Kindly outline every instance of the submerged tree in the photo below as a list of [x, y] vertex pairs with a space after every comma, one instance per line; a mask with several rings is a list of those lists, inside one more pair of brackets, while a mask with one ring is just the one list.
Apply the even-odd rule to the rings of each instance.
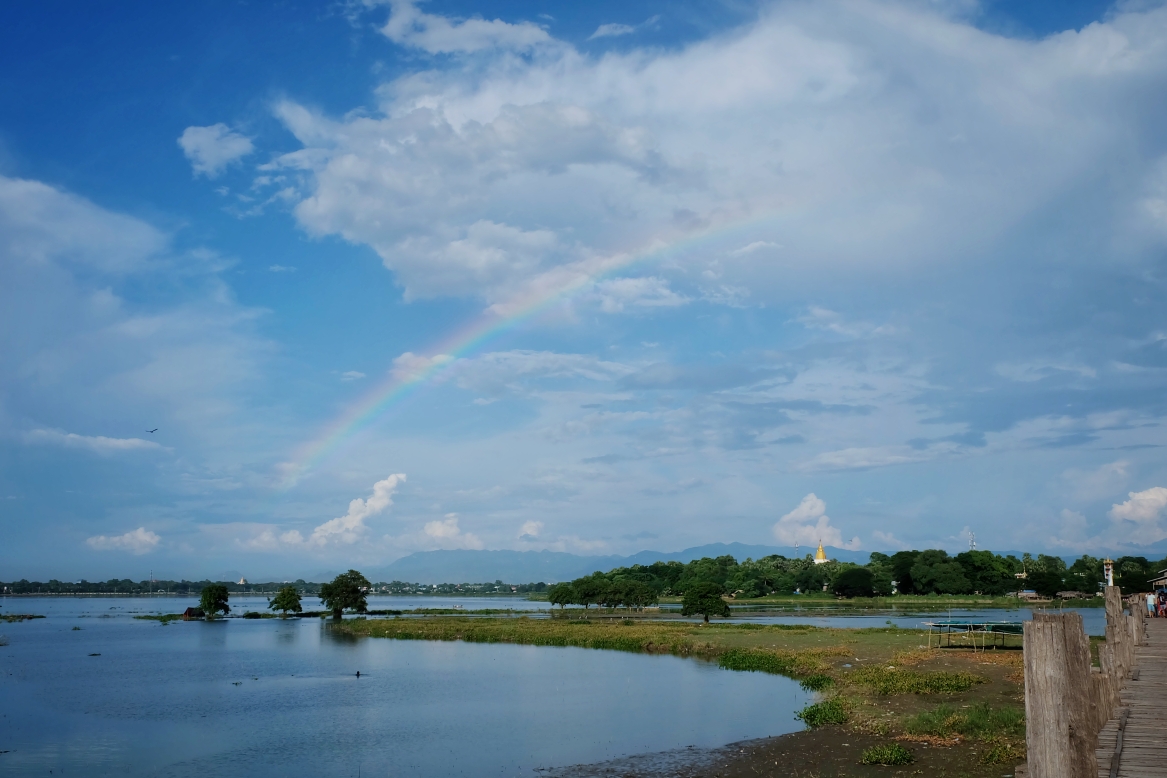
[[707, 624], [711, 615], [727, 617], [731, 614], [729, 606], [722, 597], [724, 590], [723, 585], [709, 581], [703, 581], [692, 584], [688, 587], [683, 597], [682, 604], [682, 616], [702, 615]]
[[283, 586], [273, 599], [269, 601], [269, 609], [281, 611], [281, 618], [285, 618], [288, 612], [302, 613], [301, 597], [295, 586]]
[[229, 613], [230, 609], [228, 604], [229, 592], [226, 586], [222, 584], [210, 584], [202, 589], [200, 597], [200, 609], [204, 612], [206, 620], [213, 620], [217, 612]]
[[320, 589], [320, 598], [328, 610], [332, 611], [334, 619], [340, 619], [344, 610], [353, 610], [359, 613], [364, 613], [367, 609], [366, 593], [370, 587], [369, 581], [358, 571], [350, 569], [348, 572], [340, 574], [331, 582], [322, 585]]

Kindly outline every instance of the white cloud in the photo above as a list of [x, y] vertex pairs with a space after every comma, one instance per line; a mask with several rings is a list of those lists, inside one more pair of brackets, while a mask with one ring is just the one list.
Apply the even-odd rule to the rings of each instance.
[[797, 469], [804, 472], [866, 469], [903, 464], [920, 461], [928, 457], [923, 454], [911, 453], [903, 447], [856, 447], [839, 450], [823, 452], [802, 463], [798, 463]]
[[[704, 248], [668, 256], [685, 271], [715, 255], [735, 257], [719, 285], [769, 302], [805, 278], [830, 279], [848, 268], [890, 271], [927, 263], [954, 264], [976, 260], [1026, 215], [1095, 185], [1097, 161], [1123, 154], [1131, 129], [1151, 122], [1137, 107], [1152, 99], [1167, 67], [1156, 51], [1167, 25], [1167, 8], [1118, 14], [1079, 30], [1032, 40], [995, 35], [924, 3], [844, 2], [770, 4], [752, 22], [730, 33], [676, 48], [587, 55], [528, 22], [457, 20], [423, 12], [412, 2], [394, 2], [384, 32], [393, 40], [434, 53], [483, 52], [474, 68], [440, 62], [382, 85], [377, 103], [333, 120], [286, 102], [276, 112], [304, 145], [272, 166], [313, 172], [295, 216], [313, 234], [334, 234], [373, 247], [411, 295], [476, 294], [500, 304], [524, 282], [583, 259], [645, 253], [700, 237]], [[547, 240], [546, 250], [517, 249], [478, 239], [470, 228], [479, 223]], [[1142, 173], [1133, 171], [1112, 211], [1120, 214], [1147, 199]], [[782, 263], [776, 262], [772, 222], [782, 219]], [[835, 321], [826, 327], [879, 332], [880, 326]], [[540, 55], [518, 59], [508, 52], [534, 48]]]
[[760, 241], [754, 241], [744, 246], [729, 252], [730, 256], [745, 256], [764, 249], [779, 249], [782, 247], [775, 242], [758, 240]]
[[55, 263], [65, 266], [81, 264], [109, 273], [122, 273], [141, 269], [166, 248], [167, 238], [163, 233], [143, 221], [104, 210], [89, 201], [37, 181], [10, 178], [0, 175], [0, 257], [7, 263], [25, 263], [36, 265]]
[[606, 37], [614, 37], [631, 34], [636, 31], [636, 27], [630, 25], [618, 23], [609, 23], [605, 24], [601, 24], [596, 30], [587, 40], [591, 40]]
[[363, 373], [358, 371], [347, 371], [341, 374], [341, 380], [347, 382], [362, 379], [367, 376]]
[[365, 522], [368, 518], [378, 515], [392, 504], [392, 498], [399, 484], [406, 480], [405, 474], [394, 474], [374, 484], [372, 495], [366, 499], [355, 498], [351, 501], [346, 515], [326, 522], [316, 527], [307, 541], [312, 546], [321, 547], [334, 543], [353, 544], [362, 538], [367, 529]]
[[860, 541], [857, 536], [847, 542], [843, 541], [840, 531], [830, 524], [830, 517], [826, 515], [826, 504], [812, 492], [804, 497], [798, 506], [790, 512], [782, 516], [773, 528], [774, 536], [784, 545], [815, 546], [820, 542], [827, 546], [855, 550], [860, 549]]
[[296, 268], [292, 266], [283, 266], [278, 264], [274, 264], [268, 267], [270, 272], [277, 273], [292, 273], [296, 271]]
[[865, 322], [847, 321], [840, 313], [816, 306], [811, 306], [805, 314], [799, 317], [798, 321], [808, 328], [825, 330], [849, 337], [867, 337], [892, 334], [896, 331], [891, 325], [874, 325]]
[[1161, 487], [1153, 487], [1144, 491], [1128, 493], [1129, 499], [1123, 503], [1113, 505], [1108, 514], [1113, 521], [1127, 521], [1142, 525], [1150, 525], [1157, 524], [1167, 503], [1167, 488]]
[[254, 152], [254, 146], [249, 138], [230, 129], [226, 124], [218, 123], [213, 125], [201, 127], [195, 126], [187, 127], [177, 141], [184, 154], [190, 162], [196, 175], [201, 174], [211, 178], [217, 177], [230, 164]]
[[459, 526], [459, 516], [455, 513], [449, 513], [441, 520], [436, 520], [425, 523], [424, 532], [426, 536], [443, 548], [455, 548], [478, 549], [484, 548], [482, 541], [474, 534], [463, 532]]
[[666, 280], [656, 277], [643, 277], [639, 278], [621, 278], [602, 281], [596, 285], [596, 294], [600, 300], [601, 309], [607, 312], [623, 311], [626, 305], [642, 307], [670, 307], [683, 305], [690, 301], [687, 297], [678, 294], [670, 289]]
[[514, 24], [502, 21], [477, 18], [458, 20], [443, 16], [428, 14], [418, 10], [415, 0], [390, 0], [391, 12], [389, 20], [380, 30], [384, 35], [400, 45], [418, 48], [433, 54], [470, 53], [493, 49], [528, 51], [536, 46], [552, 43], [552, 38], [540, 27], [529, 22]]
[[87, 436], [55, 430], [37, 429], [25, 433], [24, 438], [27, 443], [55, 445], [63, 447], [88, 450], [102, 455], [143, 450], [164, 450], [162, 446], [154, 442], [138, 438], [114, 438], [102, 436]]
[[875, 540], [886, 548], [901, 550], [907, 549], [908, 545], [899, 539], [893, 534], [889, 532], [885, 532], [878, 530], [873, 530], [872, 535]]
[[538, 540], [541, 533], [544, 527], [544, 522], [531, 520], [524, 523], [521, 528], [518, 535], [518, 540], [529, 541], [533, 541]]
[[87, 545], [96, 550], [114, 550], [127, 551], [136, 555], [141, 555], [155, 550], [161, 541], [161, 537], [155, 533], [140, 527], [122, 535], [116, 536], [92, 536], [85, 541]]
[[414, 354], [410, 352], [405, 352], [394, 359], [391, 371], [394, 378], [399, 381], [411, 381], [421, 378], [434, 368], [453, 361], [453, 357], [448, 355], [440, 354], [430, 357]]

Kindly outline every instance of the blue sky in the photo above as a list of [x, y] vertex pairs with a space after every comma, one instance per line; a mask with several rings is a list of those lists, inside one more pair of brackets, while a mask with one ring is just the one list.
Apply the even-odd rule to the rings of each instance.
[[1080, 554], [1166, 548], [1167, 470], [1163, 464], [1167, 339], [1163, 302], [1167, 221], [1167, 9], [1155, 3], [853, 2], [394, 3], [124, 4], [114, 9], [41, 2], [0, 12], [0, 577], [203, 576], [234, 568], [256, 578], [382, 564], [419, 549], [503, 548], [619, 554], [721, 541], [858, 548], [965, 547], [970, 528], [982, 547]]

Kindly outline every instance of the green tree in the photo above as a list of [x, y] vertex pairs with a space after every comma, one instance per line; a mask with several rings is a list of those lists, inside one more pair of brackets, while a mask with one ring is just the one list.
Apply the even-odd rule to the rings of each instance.
[[340, 619], [344, 610], [353, 610], [359, 613], [363, 613], [367, 611], [366, 593], [370, 587], [368, 580], [358, 571], [350, 569], [348, 572], [338, 575], [332, 582], [324, 584], [320, 587], [320, 598], [322, 602], [333, 614], [334, 619]]
[[700, 581], [689, 586], [684, 594], [682, 602], [682, 616], [702, 615], [707, 624], [711, 615], [727, 617], [731, 614], [729, 606], [722, 597], [724, 589], [720, 584], [710, 581]]
[[559, 605], [562, 609], [568, 604], [574, 604], [576, 599], [576, 594], [574, 588], [570, 582], [561, 582], [553, 585], [547, 589], [548, 600], [551, 605]]
[[833, 587], [834, 592], [837, 596], [850, 598], [857, 597], [871, 597], [874, 593], [874, 577], [872, 571], [864, 567], [852, 567], [842, 571], [836, 578]]
[[228, 603], [229, 595], [227, 587], [222, 584], [211, 584], [202, 588], [200, 599], [200, 608], [204, 613], [207, 620], [214, 619], [216, 613], [221, 612], [225, 614], [231, 611]]
[[910, 573], [916, 593], [962, 594], [971, 593], [971, 586], [960, 564], [949, 556], [943, 549], [929, 549], [920, 553], [912, 567]]
[[576, 595], [575, 603], [583, 605], [586, 610], [590, 605], [601, 601], [607, 592], [608, 582], [602, 573], [598, 571], [591, 576], [584, 577], [571, 582]]
[[1027, 586], [1043, 597], [1054, 598], [1059, 591], [1065, 590], [1065, 585], [1061, 574], [1050, 570], [1040, 570], [1029, 574], [1026, 580]]
[[300, 594], [294, 586], [284, 586], [278, 592], [273, 599], [269, 601], [269, 608], [274, 611], [275, 610], [281, 611], [281, 617], [286, 618], [288, 612], [302, 613], [302, 607]]
[[900, 551], [890, 556], [890, 563], [892, 570], [892, 574], [896, 583], [896, 588], [899, 593], [908, 594], [914, 594], [917, 590], [911, 574], [911, 570], [921, 552], [917, 551]]

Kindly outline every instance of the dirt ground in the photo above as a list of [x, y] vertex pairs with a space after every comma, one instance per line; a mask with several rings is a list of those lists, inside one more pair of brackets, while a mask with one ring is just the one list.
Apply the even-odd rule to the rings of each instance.
[[[989, 680], [960, 694], [910, 694], [853, 697], [852, 722], [841, 726], [826, 726], [771, 738], [743, 742], [716, 749], [692, 748], [540, 772], [550, 778], [734, 778], [777, 775], [786, 778], [864, 778], [868, 776], [927, 776], [931, 778], [1010, 778], [1017, 762], [983, 764], [987, 742], [951, 734], [946, 737], [915, 737], [905, 734], [899, 724], [907, 717], [945, 704], [959, 710], [982, 703], [994, 706], [1024, 705], [1019, 650], [978, 652], [956, 649], [898, 653], [898, 660], [917, 669], [973, 672]], [[905, 766], [862, 765], [859, 758], [867, 748], [895, 740], [911, 750], [915, 761]], [[857, 656], [831, 658], [836, 667], [890, 661], [891, 645], [859, 645], [868, 641], [854, 641]], [[901, 652], [909, 646], [899, 645]]]
[[901, 767], [861, 765], [858, 760], [864, 750], [887, 739], [854, 732], [842, 727], [824, 727], [778, 737], [749, 741], [711, 750], [690, 749], [633, 757], [602, 763], [541, 772], [550, 778], [753, 778], [760, 776], [791, 778], [854, 778], [906, 776], [928, 776], [932, 778], [1011, 778], [1014, 773], [1013, 765], [982, 765], [977, 744], [966, 742], [945, 746], [910, 743], [916, 761]]

